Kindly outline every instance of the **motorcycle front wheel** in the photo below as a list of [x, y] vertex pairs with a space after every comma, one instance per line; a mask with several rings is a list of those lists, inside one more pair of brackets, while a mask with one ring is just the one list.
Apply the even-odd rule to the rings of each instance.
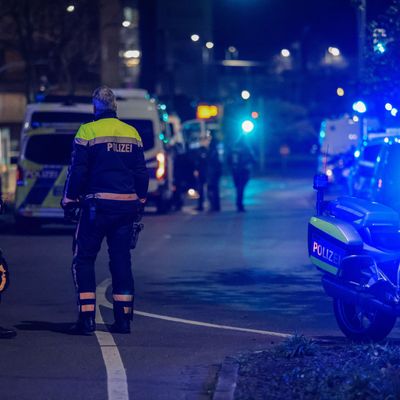
[[393, 328], [396, 321], [396, 317], [380, 311], [368, 311], [357, 305], [344, 302], [341, 298], [334, 298], [333, 305], [335, 317], [339, 327], [346, 337], [357, 342], [374, 341], [380, 341], [386, 338]]

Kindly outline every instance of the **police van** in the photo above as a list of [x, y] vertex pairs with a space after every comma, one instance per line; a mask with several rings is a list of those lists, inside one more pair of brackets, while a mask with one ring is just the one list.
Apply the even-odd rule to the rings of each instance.
[[[63, 212], [60, 207], [60, 203], [71, 157], [72, 144], [75, 135], [81, 124], [93, 121], [93, 109], [89, 98], [76, 98], [76, 102], [52, 97], [41, 102], [28, 105], [26, 111], [24, 123], [21, 135], [20, 154], [17, 170], [17, 183], [15, 203], [15, 213], [16, 223], [21, 226], [32, 226], [44, 223], [63, 221]], [[140, 134], [142, 139], [146, 162], [150, 176], [148, 202], [156, 207], [159, 212], [163, 212], [168, 209], [172, 195], [172, 186], [171, 167], [163, 142], [167, 135], [165, 131], [167, 118], [165, 111], [161, 110], [156, 101], [148, 96], [147, 92], [143, 90], [132, 90], [116, 89], [118, 116], [124, 122], [135, 127]]]

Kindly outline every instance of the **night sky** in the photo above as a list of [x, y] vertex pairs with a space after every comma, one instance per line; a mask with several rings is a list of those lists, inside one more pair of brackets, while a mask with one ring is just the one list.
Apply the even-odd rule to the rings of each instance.
[[[239, 58], [243, 59], [264, 60], [279, 52], [282, 47], [290, 48], [291, 44], [300, 39], [304, 41], [308, 47], [316, 49], [328, 46], [339, 47], [345, 56], [355, 56], [357, 49], [357, 27], [356, 10], [351, 0], [214, 0], [214, 39], [216, 43], [216, 49], [226, 48], [230, 45], [236, 46], [239, 51]], [[391, 2], [391, 0], [367, 0], [368, 21], [374, 19], [378, 14], [383, 12]]]

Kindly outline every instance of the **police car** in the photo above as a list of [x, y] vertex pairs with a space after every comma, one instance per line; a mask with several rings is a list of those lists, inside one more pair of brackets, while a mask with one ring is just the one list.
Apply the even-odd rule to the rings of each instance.
[[[73, 102], [51, 98], [49, 102], [34, 103], [27, 106], [24, 124], [21, 136], [21, 149], [17, 171], [17, 183], [15, 205], [15, 213], [16, 223], [21, 227], [30, 227], [43, 223], [63, 221], [63, 212], [59, 206], [70, 161], [73, 138], [80, 125], [93, 120], [93, 108], [89, 102]], [[150, 98], [145, 90], [120, 90], [114, 90], [117, 97], [119, 119], [137, 128], [142, 138], [146, 162], [149, 170], [150, 177], [148, 199], [149, 203], [155, 205], [160, 213], [168, 209], [172, 195], [172, 167], [162, 141], [165, 137], [163, 120], [168, 120], [160, 110], [156, 101]]]

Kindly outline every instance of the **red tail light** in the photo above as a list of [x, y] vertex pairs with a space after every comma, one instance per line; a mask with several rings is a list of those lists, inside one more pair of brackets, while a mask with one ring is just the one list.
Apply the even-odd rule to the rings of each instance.
[[165, 178], [166, 172], [166, 161], [165, 154], [161, 152], [156, 154], [158, 155], [156, 156], [157, 160], [157, 165], [156, 176], [157, 180], [161, 180]]

